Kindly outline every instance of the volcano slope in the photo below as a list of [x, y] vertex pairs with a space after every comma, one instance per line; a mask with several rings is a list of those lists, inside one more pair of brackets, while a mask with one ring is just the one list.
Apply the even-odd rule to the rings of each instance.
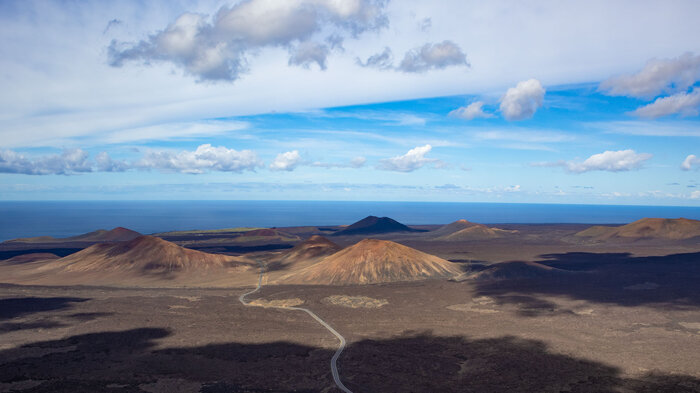
[[578, 238], [586, 238], [596, 241], [619, 240], [639, 240], [643, 239], [654, 240], [686, 240], [695, 238], [700, 239], [700, 221], [682, 218], [675, 219], [653, 218], [644, 218], [637, 221], [619, 227], [599, 226], [594, 226], [583, 231], [576, 233], [574, 236]]
[[255, 266], [245, 258], [216, 254], [210, 254], [185, 248], [156, 237], [144, 235], [127, 242], [95, 244], [83, 250], [59, 259], [39, 260], [7, 268], [4, 282], [23, 284], [58, 285], [92, 285], [172, 287], [205, 285], [216, 287], [249, 282], [255, 274]]
[[317, 263], [281, 278], [278, 282], [292, 284], [348, 285], [371, 284], [405, 281], [415, 281], [433, 278], [448, 278], [462, 274], [459, 266], [443, 259], [391, 241], [372, 239], [364, 239], [356, 244], [331, 255]]
[[287, 271], [293, 271], [307, 267], [315, 263], [328, 256], [340, 251], [342, 247], [322, 236], [318, 235], [314, 235], [305, 241], [298, 244], [291, 249], [283, 252], [279, 255], [272, 258], [266, 265], [266, 271], [273, 271], [282, 270]]

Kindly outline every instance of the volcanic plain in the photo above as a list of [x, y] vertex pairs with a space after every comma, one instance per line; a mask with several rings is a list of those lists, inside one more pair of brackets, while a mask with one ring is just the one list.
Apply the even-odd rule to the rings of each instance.
[[337, 360], [338, 377], [351, 392], [700, 392], [700, 221], [645, 218], [626, 225], [488, 225], [461, 220], [443, 225], [404, 225], [389, 218], [368, 217], [348, 226], [316, 227], [207, 229], [144, 235], [119, 227], [64, 239], [41, 237], [5, 241], [0, 246], [0, 392], [340, 392], [329, 367], [340, 340], [301, 308], [311, 311], [343, 336], [347, 344]]

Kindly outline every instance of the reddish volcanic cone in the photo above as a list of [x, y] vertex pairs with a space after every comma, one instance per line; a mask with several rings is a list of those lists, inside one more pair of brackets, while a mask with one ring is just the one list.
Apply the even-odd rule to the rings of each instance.
[[461, 273], [459, 266], [440, 258], [391, 241], [371, 239], [365, 239], [352, 246], [337, 252], [325, 258], [320, 262], [282, 278], [279, 282], [286, 283], [336, 285], [369, 284], [402, 281], [413, 281], [434, 278], [443, 278], [455, 276]]

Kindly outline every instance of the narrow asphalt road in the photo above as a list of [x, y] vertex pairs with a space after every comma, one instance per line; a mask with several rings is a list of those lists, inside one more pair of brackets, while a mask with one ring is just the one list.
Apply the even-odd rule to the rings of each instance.
[[[332, 358], [330, 365], [333, 378], [338, 388], [347, 393], [353, 393], [341, 381], [337, 367], [337, 360], [345, 348], [346, 344], [345, 338], [334, 329], [330, 325], [309, 309], [300, 307], [279, 306], [274, 308], [293, 310], [304, 311], [324, 327], [337, 337], [340, 342], [339, 346]], [[264, 265], [259, 261], [257, 261], [260, 266], [260, 273], [258, 282], [256, 288], [239, 296], [239, 301], [245, 306], [254, 306], [245, 300], [246, 296], [256, 293], [262, 288], [262, 283], [264, 272]]]

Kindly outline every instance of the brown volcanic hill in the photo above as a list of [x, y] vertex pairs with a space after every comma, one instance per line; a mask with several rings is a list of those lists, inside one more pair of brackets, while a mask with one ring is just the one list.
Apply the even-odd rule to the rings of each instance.
[[448, 235], [473, 226], [480, 225], [469, 221], [464, 219], [461, 219], [454, 222], [445, 225], [437, 229], [430, 232], [430, 235], [437, 237]]
[[219, 254], [210, 254], [181, 247], [175, 244], [153, 236], [143, 235], [128, 242], [114, 243], [102, 243], [94, 245], [56, 261], [66, 271], [107, 271], [111, 270], [126, 271], [164, 271], [203, 270], [228, 266], [237, 259], [233, 257]]
[[383, 217], [369, 216], [345, 228], [334, 233], [332, 236], [353, 235], [381, 234], [395, 232], [421, 232], [423, 231], [411, 228], [388, 217]]
[[132, 240], [142, 235], [139, 233], [120, 226], [109, 231], [102, 229], [80, 235], [64, 238], [56, 238], [49, 236], [32, 237], [28, 238], [22, 238], [7, 240], [6, 243], [48, 243], [71, 242], [116, 242]]
[[629, 224], [617, 227], [598, 226], [594, 226], [583, 231], [577, 233], [573, 236], [591, 238], [595, 240], [622, 239], [655, 239], [682, 240], [700, 237], [700, 221], [682, 218], [674, 219], [652, 218], [644, 218]]
[[301, 270], [283, 277], [279, 282], [286, 283], [332, 285], [370, 284], [403, 281], [413, 281], [434, 278], [452, 277], [461, 274], [461, 270], [458, 265], [440, 258], [391, 241], [371, 239], [365, 239], [352, 246], [348, 247], [329, 256], [317, 263]]
[[128, 242], [99, 243], [60, 259], [39, 261], [7, 266], [3, 265], [2, 282], [22, 284], [57, 285], [104, 285], [173, 287], [190, 286], [214, 286], [249, 285], [258, 275], [258, 266], [242, 257], [206, 253], [184, 248], [175, 244], [153, 236], [141, 236]]

